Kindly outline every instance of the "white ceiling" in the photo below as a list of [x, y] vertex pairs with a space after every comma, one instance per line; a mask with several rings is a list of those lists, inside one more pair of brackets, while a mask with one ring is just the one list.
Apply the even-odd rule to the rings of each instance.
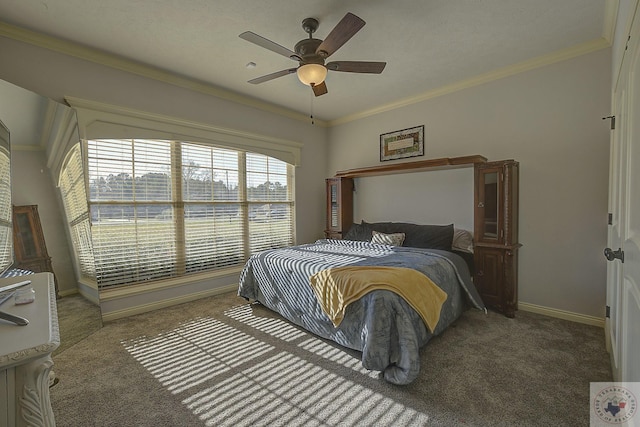
[[[607, 31], [604, 1], [598, 0], [301, 0], [0, 0], [0, 20], [9, 24], [77, 43], [239, 94], [308, 115], [312, 104], [315, 117], [327, 121], [336, 120], [392, 104], [528, 60], [602, 39]], [[303, 86], [293, 74], [258, 85], [246, 83], [250, 79], [297, 65], [294, 61], [238, 38], [241, 32], [252, 31], [292, 50], [296, 42], [306, 37], [300, 23], [306, 16], [320, 20], [320, 27], [313, 37], [323, 39], [348, 11], [366, 20], [366, 25], [329, 59], [338, 60], [387, 61], [387, 67], [381, 75], [342, 73], [330, 71], [326, 81], [329, 93], [317, 98], [312, 98], [310, 88]], [[245, 67], [250, 61], [258, 64], [254, 69]]]

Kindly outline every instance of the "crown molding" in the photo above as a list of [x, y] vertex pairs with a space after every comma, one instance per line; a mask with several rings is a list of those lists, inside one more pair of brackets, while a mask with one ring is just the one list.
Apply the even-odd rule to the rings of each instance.
[[[309, 122], [309, 117], [305, 114], [239, 94], [219, 87], [181, 76], [147, 65], [112, 54], [29, 30], [0, 21], [0, 36], [5, 37], [70, 56], [166, 83], [186, 89], [206, 94], [303, 122]], [[328, 122], [318, 119], [314, 119], [316, 125], [326, 127]]]
[[601, 38], [596, 40], [568, 48], [502, 68], [429, 91], [413, 97], [405, 98], [395, 102], [387, 104], [338, 119], [329, 121], [328, 126], [330, 127], [361, 119], [378, 114], [414, 104], [476, 86], [545, 66], [610, 47], [611, 45], [607, 40]]
[[612, 45], [614, 37], [617, 18], [618, 9], [619, 5], [619, 0], [605, 0], [605, 5], [604, 20], [602, 37]]

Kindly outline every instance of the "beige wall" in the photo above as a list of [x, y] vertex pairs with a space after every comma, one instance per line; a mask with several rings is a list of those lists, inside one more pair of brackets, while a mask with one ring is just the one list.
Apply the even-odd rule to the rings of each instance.
[[[607, 241], [607, 211], [609, 136], [609, 123], [600, 119], [610, 112], [611, 50], [606, 49], [377, 115], [330, 128], [329, 164], [328, 175], [340, 170], [379, 164], [379, 134], [418, 125], [425, 124], [425, 159], [480, 154], [491, 160], [514, 158], [520, 162], [520, 242], [519, 301], [528, 303], [603, 318], [605, 302], [606, 263], [602, 253]], [[395, 219], [415, 218], [416, 211], [425, 212], [424, 221], [429, 222], [429, 204], [424, 197], [413, 197], [403, 204], [395, 203]], [[427, 178], [423, 175], [406, 184], [419, 190]], [[380, 219], [380, 215], [370, 208], [364, 217]]]
[[12, 201], [14, 205], [37, 205], [48, 253], [51, 259], [61, 295], [76, 292], [76, 280], [73, 265], [71, 260], [72, 252], [66, 236], [64, 219], [56, 190], [47, 171], [44, 151], [21, 151], [14, 148], [11, 154], [12, 178]]

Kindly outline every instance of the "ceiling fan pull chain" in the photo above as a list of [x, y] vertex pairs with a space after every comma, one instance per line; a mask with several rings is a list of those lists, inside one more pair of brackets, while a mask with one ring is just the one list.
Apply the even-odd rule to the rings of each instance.
[[313, 97], [313, 92], [310, 92], [310, 114], [311, 124], [314, 125], [313, 108], [313, 101], [314, 95]]

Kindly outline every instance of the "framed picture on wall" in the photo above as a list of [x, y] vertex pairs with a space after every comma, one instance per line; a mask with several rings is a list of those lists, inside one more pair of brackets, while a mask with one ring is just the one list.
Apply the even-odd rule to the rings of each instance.
[[380, 135], [380, 161], [385, 161], [424, 155], [424, 125], [409, 128]]

